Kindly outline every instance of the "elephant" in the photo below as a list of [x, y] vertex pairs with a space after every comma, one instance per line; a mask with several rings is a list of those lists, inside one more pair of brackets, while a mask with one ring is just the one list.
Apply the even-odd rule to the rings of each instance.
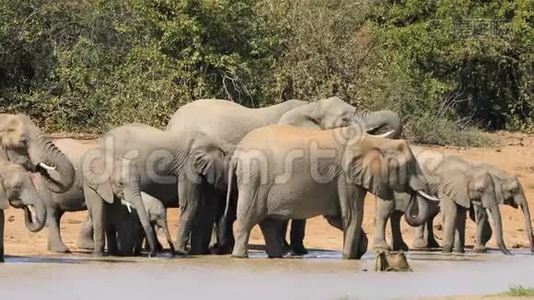
[[28, 116], [21, 114], [0, 114], [0, 142], [2, 146], [0, 150], [0, 158], [20, 165], [28, 171], [40, 173], [43, 177], [47, 188], [52, 191], [59, 193], [67, 191], [72, 185], [74, 181], [74, 169], [72, 165], [62, 152], [55, 146], [49, 138], [45, 137], [41, 130], [36, 126]]
[[34, 232], [40, 231], [44, 227], [46, 218], [46, 208], [44, 203], [37, 192], [34, 188], [28, 172], [21, 166], [4, 160], [0, 160], [0, 262], [4, 262], [4, 245], [3, 241], [4, 229], [4, 210], [11, 206], [16, 208], [20, 208], [24, 210], [25, 224], [27, 228]]
[[397, 251], [379, 250], [376, 255], [375, 264], [375, 271], [385, 271], [390, 272], [388, 271], [405, 272], [411, 272], [412, 270], [407, 260], [405, 253], [401, 251]]
[[[494, 221], [494, 226], [497, 233], [497, 244], [503, 253], [510, 254], [504, 243], [501, 216], [495, 191], [495, 185], [491, 175], [485, 170], [468, 161], [452, 155], [445, 155], [440, 152], [421, 148], [411, 147], [413, 152], [429, 182], [429, 193], [438, 195], [440, 200], [439, 207], [435, 205], [430, 207], [426, 224], [415, 228], [414, 248], [420, 248], [435, 247], [439, 246], [433, 235], [433, 219], [440, 210], [443, 216], [443, 237], [442, 250], [446, 253], [452, 252], [454, 246], [455, 252], [464, 253], [466, 210], [475, 205], [489, 211]], [[382, 247], [385, 243], [384, 239], [385, 225], [387, 218], [391, 215], [391, 221], [394, 250], [407, 249], [400, 233], [399, 213], [394, 219], [392, 213], [396, 209], [401, 215], [403, 211], [384, 200], [377, 199], [377, 214], [375, 236], [375, 247]], [[399, 203], [407, 201], [408, 195], [396, 195], [394, 202]]]
[[[108, 251], [115, 255], [125, 256], [134, 255], [140, 255], [145, 237], [142, 226], [140, 226], [139, 219], [137, 212], [128, 202], [123, 201], [105, 205], [112, 206], [107, 210], [106, 223], [106, 234], [108, 241]], [[141, 192], [142, 200], [152, 227], [154, 231], [158, 228], [163, 230], [169, 246], [172, 256], [176, 253], [171, 237], [167, 223], [167, 214], [166, 209], [162, 202], [146, 193]], [[157, 240], [156, 234], [153, 238], [156, 240], [158, 250], [162, 250], [162, 246]]]
[[[84, 144], [72, 139], [60, 139], [55, 141], [55, 145], [65, 155], [67, 160], [75, 167], [74, 177], [74, 182], [68, 190], [62, 193], [53, 192], [46, 187], [46, 182], [41, 174], [31, 174], [33, 185], [46, 205], [47, 215], [46, 225], [48, 228], [48, 241], [47, 246], [49, 251], [61, 253], [69, 252], [69, 250], [62, 240], [60, 233], [60, 222], [61, 218], [65, 212], [83, 211], [87, 209], [83, 192], [83, 176], [81, 169], [83, 155], [88, 151], [95, 148], [95, 144]], [[89, 248], [88, 244], [92, 242], [92, 238], [88, 234], [84, 234], [82, 230], [77, 244], [83, 248]]]
[[[233, 149], [222, 148], [221, 143], [199, 132], [188, 130], [177, 132], [167, 132], [142, 124], [129, 124], [112, 129], [102, 137], [95, 149], [87, 152], [84, 156], [84, 174], [83, 191], [94, 228], [94, 253], [102, 256], [104, 249], [104, 203], [112, 204], [117, 201], [126, 201], [136, 209], [150, 248], [149, 256], [156, 255], [156, 245], [152, 228], [140, 193], [144, 192], [162, 201], [166, 207], [180, 205], [181, 215], [177, 239], [177, 253], [186, 254], [186, 248], [198, 207], [211, 198], [217, 190], [226, 188], [226, 159]], [[203, 248], [202, 243], [193, 235], [191, 241], [191, 252], [195, 253]]]
[[[360, 259], [362, 254], [361, 247], [364, 198], [368, 191], [386, 199], [393, 199], [392, 191], [404, 192], [425, 195], [422, 191], [426, 188], [427, 182], [406, 142], [401, 140], [391, 140], [363, 133], [358, 123], [347, 127], [328, 130], [321, 130], [282, 125], [273, 125], [257, 129], [247, 134], [237, 146], [230, 163], [225, 214], [227, 213], [231, 198], [231, 188], [235, 177], [238, 193], [235, 230], [236, 243], [232, 253], [233, 257], [242, 258], [247, 257], [247, 244], [252, 227], [257, 224], [266, 232], [271, 226], [271, 220], [301, 219], [322, 215], [332, 224], [337, 224], [344, 229], [343, 259]], [[268, 251], [274, 243], [275, 250], [283, 241], [273, 239], [277, 234], [265, 236]], [[282, 253], [270, 253], [269, 257], [281, 257]]]
[[[337, 97], [332, 97], [312, 102], [297, 100], [290, 100], [264, 108], [248, 108], [228, 100], [210, 99], [197, 100], [189, 103], [177, 110], [168, 123], [167, 131], [193, 130], [201, 132], [211, 137], [216, 137], [224, 143], [231, 145], [237, 145], [246, 134], [257, 128], [275, 124], [283, 124], [309, 128], [328, 129], [347, 126], [354, 120], [362, 121], [366, 126], [368, 133], [379, 134], [392, 138], [400, 136], [402, 129], [402, 122], [396, 113], [389, 111], [366, 112], [357, 110], [352, 106]], [[292, 227], [291, 247], [295, 253], [303, 255], [306, 251], [303, 244], [305, 220], [293, 220]], [[233, 237], [231, 232], [219, 232], [218, 236], [220, 248], [220, 253], [228, 253], [233, 246]], [[213, 203], [223, 203], [218, 207], [224, 208], [224, 192], [217, 196], [218, 200]], [[232, 221], [218, 219], [216, 223], [228, 222]], [[215, 215], [220, 217], [223, 213], [219, 212]], [[209, 238], [209, 235], [203, 238]], [[211, 207], [207, 209], [215, 209]]]
[[[531, 252], [534, 252], [534, 244], [532, 232], [532, 225], [530, 219], [530, 214], [527, 200], [522, 186], [517, 177], [510, 174], [492, 165], [484, 163], [475, 163], [480, 167], [486, 170], [492, 177], [495, 184], [495, 192], [499, 204], [505, 204], [516, 208], [520, 207], [522, 210], [525, 222], [525, 230], [529, 243]], [[492, 234], [492, 230], [488, 220], [488, 215], [486, 210], [474, 209], [470, 214], [471, 218], [477, 222], [477, 227], [474, 250], [476, 252], [485, 252], [486, 250], [485, 244], [491, 239]]]

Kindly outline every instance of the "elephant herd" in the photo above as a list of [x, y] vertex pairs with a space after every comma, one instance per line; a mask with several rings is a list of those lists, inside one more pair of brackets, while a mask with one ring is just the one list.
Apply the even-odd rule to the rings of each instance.
[[[140, 255], [145, 249], [151, 257], [164, 250], [154, 231], [158, 228], [163, 230], [172, 255], [230, 253], [234, 257], [247, 257], [247, 245], [252, 227], [259, 225], [264, 236], [268, 257], [305, 254], [304, 239], [306, 219], [321, 215], [333, 226], [343, 231], [343, 258], [358, 259], [367, 251], [368, 239], [362, 227], [364, 200], [368, 192], [376, 196], [376, 214], [373, 247], [382, 249], [409, 250], [399, 229], [402, 215], [415, 232], [414, 248], [440, 247], [433, 236], [433, 220], [440, 211], [443, 218], [443, 252], [464, 252], [466, 216], [477, 222], [475, 251], [485, 252], [485, 245], [494, 233], [497, 244], [503, 253], [510, 254], [504, 243], [499, 203], [520, 207], [524, 213], [526, 233], [533, 253], [534, 247], [529, 209], [522, 186], [516, 177], [490, 165], [408, 145], [401, 137], [403, 128], [399, 115], [390, 111], [359, 111], [336, 96], [312, 102], [289, 100], [269, 107], [252, 109], [227, 100], [197, 100], [180, 107], [171, 118], [165, 131], [138, 122], [110, 129], [94, 144], [85, 144], [69, 139], [50, 141], [26, 115], [0, 114], [0, 261], [3, 261], [4, 210], [9, 206], [23, 209], [26, 228], [35, 233], [48, 226], [48, 251], [64, 253], [69, 251], [60, 236], [60, 219], [65, 212], [88, 210], [88, 216], [79, 233], [77, 244], [79, 248], [92, 250], [95, 255]], [[172, 240], [167, 223], [166, 208], [179, 207], [180, 215], [176, 239]], [[392, 245], [386, 244], [385, 233], [388, 219], [392, 230]], [[285, 241], [290, 219], [290, 241]]]

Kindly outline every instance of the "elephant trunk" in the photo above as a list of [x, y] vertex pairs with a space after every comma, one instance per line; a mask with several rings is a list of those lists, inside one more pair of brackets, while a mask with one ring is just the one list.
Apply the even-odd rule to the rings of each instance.
[[506, 247], [504, 242], [503, 235], [502, 221], [500, 211], [498, 205], [494, 205], [488, 208], [487, 209], [490, 216], [491, 216], [495, 234], [495, 240], [497, 244], [497, 245], [501, 251], [502, 252], [507, 255], [510, 255], [511, 253]]
[[396, 112], [387, 110], [383, 110], [379, 111], [371, 112], [356, 113], [355, 118], [360, 118], [365, 124], [367, 133], [375, 135], [379, 134], [388, 133], [384, 136], [385, 138], [396, 139], [402, 135], [403, 127], [402, 121]]
[[36, 170], [43, 175], [48, 189], [56, 193], [62, 193], [70, 189], [74, 182], [75, 171], [70, 161], [63, 152], [56, 147], [52, 142], [39, 133], [31, 139], [31, 143], [29, 147], [29, 154], [33, 164], [36, 166]]
[[[404, 216], [405, 220], [409, 225], [414, 227], [419, 226], [424, 224], [428, 218], [430, 210], [427, 200], [420, 196], [417, 196], [416, 192], [413, 192], [411, 196], [410, 200], [406, 208]], [[415, 216], [411, 213], [415, 203], [417, 199], [417, 204], [418, 212]]]
[[523, 190], [521, 188], [521, 192], [514, 197], [514, 202], [518, 204], [521, 209], [523, 213], [525, 225], [525, 229], [529, 243], [531, 251], [532, 252], [534, 253], [534, 242], [533, 238], [532, 229], [531, 218], [527, 201]]
[[156, 254], [156, 245], [155, 234], [149, 219], [147, 211], [143, 203], [141, 194], [139, 190], [139, 181], [140, 180], [136, 179], [131, 182], [131, 186], [124, 188], [124, 197], [126, 201], [132, 203], [136, 210], [147, 240], [150, 248], [149, 257]]
[[27, 205], [23, 206], [24, 211], [25, 225], [29, 231], [33, 232], [37, 232], [41, 230], [44, 226], [46, 222], [46, 216], [47, 212], [46, 207], [44, 203], [34, 190], [33, 192], [24, 189], [21, 194], [21, 199], [23, 199], [23, 203]]

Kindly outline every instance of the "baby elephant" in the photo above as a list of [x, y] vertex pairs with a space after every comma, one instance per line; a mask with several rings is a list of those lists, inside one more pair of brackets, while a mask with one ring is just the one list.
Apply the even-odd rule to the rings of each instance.
[[392, 251], [382, 250], [377, 252], [375, 266], [375, 271], [386, 271], [407, 272], [411, 272], [412, 270], [409, 265], [406, 256], [404, 252], [400, 251]]
[[[124, 201], [122, 202], [113, 204], [108, 206], [110, 219], [106, 229], [108, 237], [108, 249], [110, 253], [122, 256], [127, 255], [138, 255], [141, 253], [143, 241], [145, 239], [145, 235], [136, 212], [132, 205]], [[143, 203], [155, 234], [157, 227], [163, 230], [170, 248], [171, 254], [175, 255], [175, 248], [171, 238], [167, 223], [167, 214], [166, 209], [162, 203], [156, 198], [148, 194], [142, 192], [141, 194]], [[163, 247], [158, 243], [160, 248]]]

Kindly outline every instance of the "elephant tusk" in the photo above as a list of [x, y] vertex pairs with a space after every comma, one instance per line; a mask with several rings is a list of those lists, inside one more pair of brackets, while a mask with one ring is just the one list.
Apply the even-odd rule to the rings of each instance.
[[386, 138], [390, 136], [395, 130], [391, 130], [387, 132], [382, 134], [371, 134], [376, 137]]
[[418, 194], [428, 200], [433, 201], [439, 202], [440, 200], [440, 199], [430, 195], [423, 191], [420, 190], [416, 192], [418, 193]]
[[131, 204], [128, 202], [124, 200], [121, 200], [121, 204], [125, 205], [127, 207], [128, 211], [131, 214], [132, 213]]
[[48, 165], [42, 162], [39, 162], [37, 165], [42, 168], [48, 170], [56, 170], [56, 167]]

